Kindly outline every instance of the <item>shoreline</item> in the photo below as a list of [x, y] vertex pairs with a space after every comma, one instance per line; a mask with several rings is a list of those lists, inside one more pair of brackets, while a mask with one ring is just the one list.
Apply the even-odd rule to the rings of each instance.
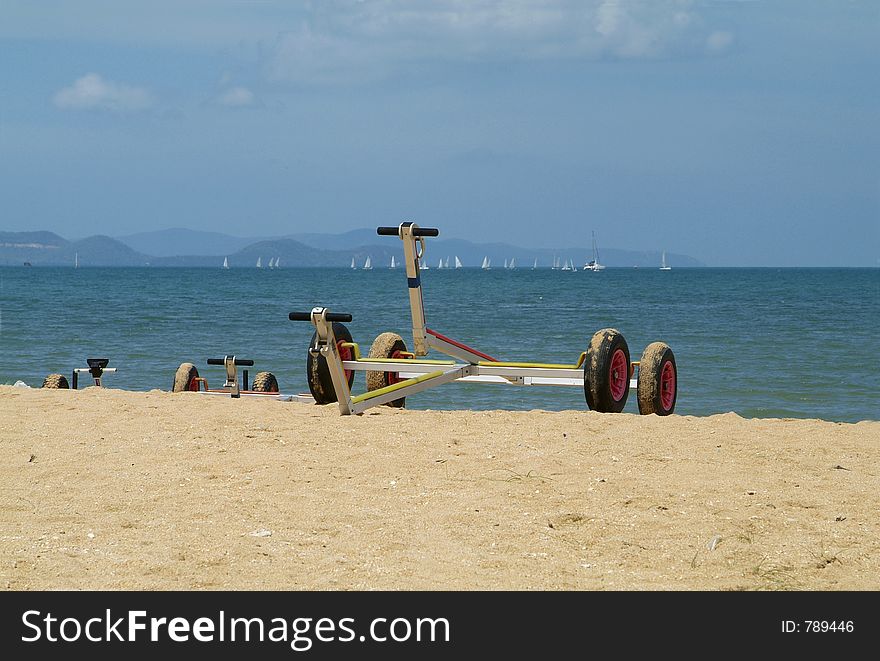
[[875, 515], [880, 506], [880, 421], [845, 423], [806, 419], [747, 419], [734, 414], [660, 417], [578, 411], [456, 411], [372, 409], [361, 416], [340, 417], [337, 408], [287, 402], [89, 388], [73, 392], [0, 386], [0, 436], [3, 440], [0, 588], [8, 590], [63, 589], [613, 589], [812, 589], [880, 589], [880, 526]]

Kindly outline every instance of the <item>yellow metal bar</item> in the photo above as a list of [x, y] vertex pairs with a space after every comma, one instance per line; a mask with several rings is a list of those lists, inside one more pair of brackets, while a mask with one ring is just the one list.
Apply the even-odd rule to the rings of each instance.
[[361, 362], [373, 362], [399, 364], [404, 366], [409, 365], [452, 365], [456, 364], [455, 361], [431, 360], [422, 360], [386, 358], [374, 358], [368, 357]]
[[555, 369], [577, 369], [583, 366], [587, 353], [582, 352], [576, 364], [556, 364], [528, 362], [512, 362], [490, 361], [481, 361], [476, 364], [481, 366], [492, 367], [511, 367], [532, 368]]
[[354, 356], [354, 360], [361, 360], [361, 355], [358, 343], [350, 342], [343, 342], [339, 343], [340, 348], [341, 347], [353, 349], [352, 350]]
[[381, 395], [399, 390], [408, 386], [423, 382], [443, 375], [444, 371], [437, 371], [409, 379], [350, 398], [354, 404], [368, 400]]

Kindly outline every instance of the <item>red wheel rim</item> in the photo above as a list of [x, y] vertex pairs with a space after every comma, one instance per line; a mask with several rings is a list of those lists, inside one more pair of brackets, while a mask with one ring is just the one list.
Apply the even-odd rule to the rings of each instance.
[[622, 400], [628, 388], [629, 365], [625, 354], [622, 349], [617, 349], [612, 356], [609, 373], [609, 379], [611, 395], [614, 401], [618, 402]]
[[[387, 385], [392, 385], [397, 383], [401, 381], [399, 373], [395, 372], [386, 372], [385, 377]], [[396, 350], [391, 354], [390, 358], [395, 359], [401, 358], [401, 352]]]
[[[345, 340], [341, 340], [337, 342], [337, 348], [341, 361], [348, 361], [352, 360], [352, 352], [350, 348], [346, 346], [342, 346]], [[352, 378], [353, 370], [344, 370], [345, 377], [348, 382], [351, 382]]]
[[199, 380], [198, 382], [195, 377], [190, 380], [187, 386], [187, 391], [196, 392], [200, 391], [200, 385]]
[[661, 403], [665, 411], [670, 411], [674, 405], [676, 393], [676, 376], [675, 369], [671, 361], [666, 361], [663, 365], [660, 380], [661, 389], [660, 394]]

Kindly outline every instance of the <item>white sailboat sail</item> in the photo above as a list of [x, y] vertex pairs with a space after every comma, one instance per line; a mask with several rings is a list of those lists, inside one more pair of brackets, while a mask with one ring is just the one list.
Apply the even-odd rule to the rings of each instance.
[[504, 268], [507, 269], [508, 267], [508, 261], [506, 258], [504, 261]]
[[490, 267], [490, 261], [488, 257], [489, 256], [484, 256], [484, 260], [483, 260], [481, 268], [487, 271]]
[[261, 257], [258, 257], [256, 264], [256, 268], [262, 268], [262, 266]]
[[228, 257], [224, 257], [223, 265], [222, 268], [225, 269], [229, 269], [228, 261]]
[[458, 256], [455, 256], [455, 268], [458, 269], [462, 268], [462, 263]]
[[371, 262], [371, 258], [372, 257], [368, 256], [365, 261], [363, 268], [365, 270], [371, 270], [372, 268]]
[[355, 269], [357, 268], [356, 265], [355, 259], [356, 258], [352, 257], [351, 264], [351, 269]]
[[666, 254], [663, 250], [661, 263], [660, 270], [665, 270], [663, 271], [671, 270], [671, 267], [667, 265], [666, 260]]
[[444, 268], [450, 268], [449, 263], [449, 257], [447, 256], [444, 263]]
[[538, 262], [537, 258], [536, 258], [533, 265], [533, 270], [537, 269], [538, 263]]
[[438, 269], [442, 269], [444, 267], [443, 260], [444, 259], [440, 258], [438, 264]]
[[76, 252], [75, 255], [75, 269], [78, 269], [78, 252]]
[[514, 269], [516, 268], [515, 263], [515, 258], [511, 258], [509, 267], [510, 269]]
[[595, 232], [592, 232], [592, 259], [585, 264], [583, 270], [596, 272], [605, 269], [605, 266], [600, 264], [596, 237]]

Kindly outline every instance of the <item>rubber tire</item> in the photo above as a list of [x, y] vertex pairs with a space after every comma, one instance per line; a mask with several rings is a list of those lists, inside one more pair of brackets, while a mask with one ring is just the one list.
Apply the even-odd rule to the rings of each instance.
[[261, 371], [255, 375], [252, 383], [251, 390], [254, 392], [275, 393], [279, 393], [279, 386], [276, 378], [273, 373], [266, 371]]
[[[317, 404], [323, 404], [336, 403], [338, 399], [332, 381], [326, 359], [322, 356], [313, 357], [311, 353], [307, 351], [307, 359], [306, 370], [309, 389]], [[338, 342], [340, 341], [353, 342], [351, 334], [345, 325], [335, 321], [332, 325], [333, 332]], [[354, 371], [350, 373], [347, 385], [351, 388], [354, 378]], [[309, 347], [314, 346], [317, 339], [317, 333], [313, 333]]]
[[[642, 415], [656, 414], [662, 416], [670, 415], [674, 412], [677, 396], [677, 368], [674, 355], [670, 347], [662, 342], [654, 342], [646, 347], [640, 359], [637, 394], [639, 411]], [[671, 363], [673, 372], [675, 376], [675, 388], [671, 407], [667, 409], [662, 403], [661, 376], [666, 362]]]
[[179, 366], [174, 377], [172, 392], [179, 392], [192, 391], [192, 380], [199, 377], [199, 373], [195, 365], [186, 361]]
[[[624, 409], [629, 392], [630, 353], [624, 337], [617, 329], [604, 329], [595, 333], [588, 349], [584, 367], [584, 387], [587, 404], [590, 409], [598, 412], [609, 413], [619, 413]], [[622, 350], [625, 356], [627, 368], [627, 385], [620, 400], [616, 402], [611, 392], [611, 384], [610, 371], [612, 358], [618, 349]]]
[[[405, 342], [398, 334], [390, 332], [381, 333], [374, 341], [369, 352], [369, 358], [392, 358], [394, 353], [408, 351]], [[368, 392], [392, 385], [389, 381], [390, 372], [366, 371], [366, 385]], [[387, 403], [386, 406], [401, 408], [405, 407], [405, 397]]]
[[57, 373], [53, 373], [46, 376], [41, 387], [49, 389], [70, 389], [69, 383], [65, 376]]

